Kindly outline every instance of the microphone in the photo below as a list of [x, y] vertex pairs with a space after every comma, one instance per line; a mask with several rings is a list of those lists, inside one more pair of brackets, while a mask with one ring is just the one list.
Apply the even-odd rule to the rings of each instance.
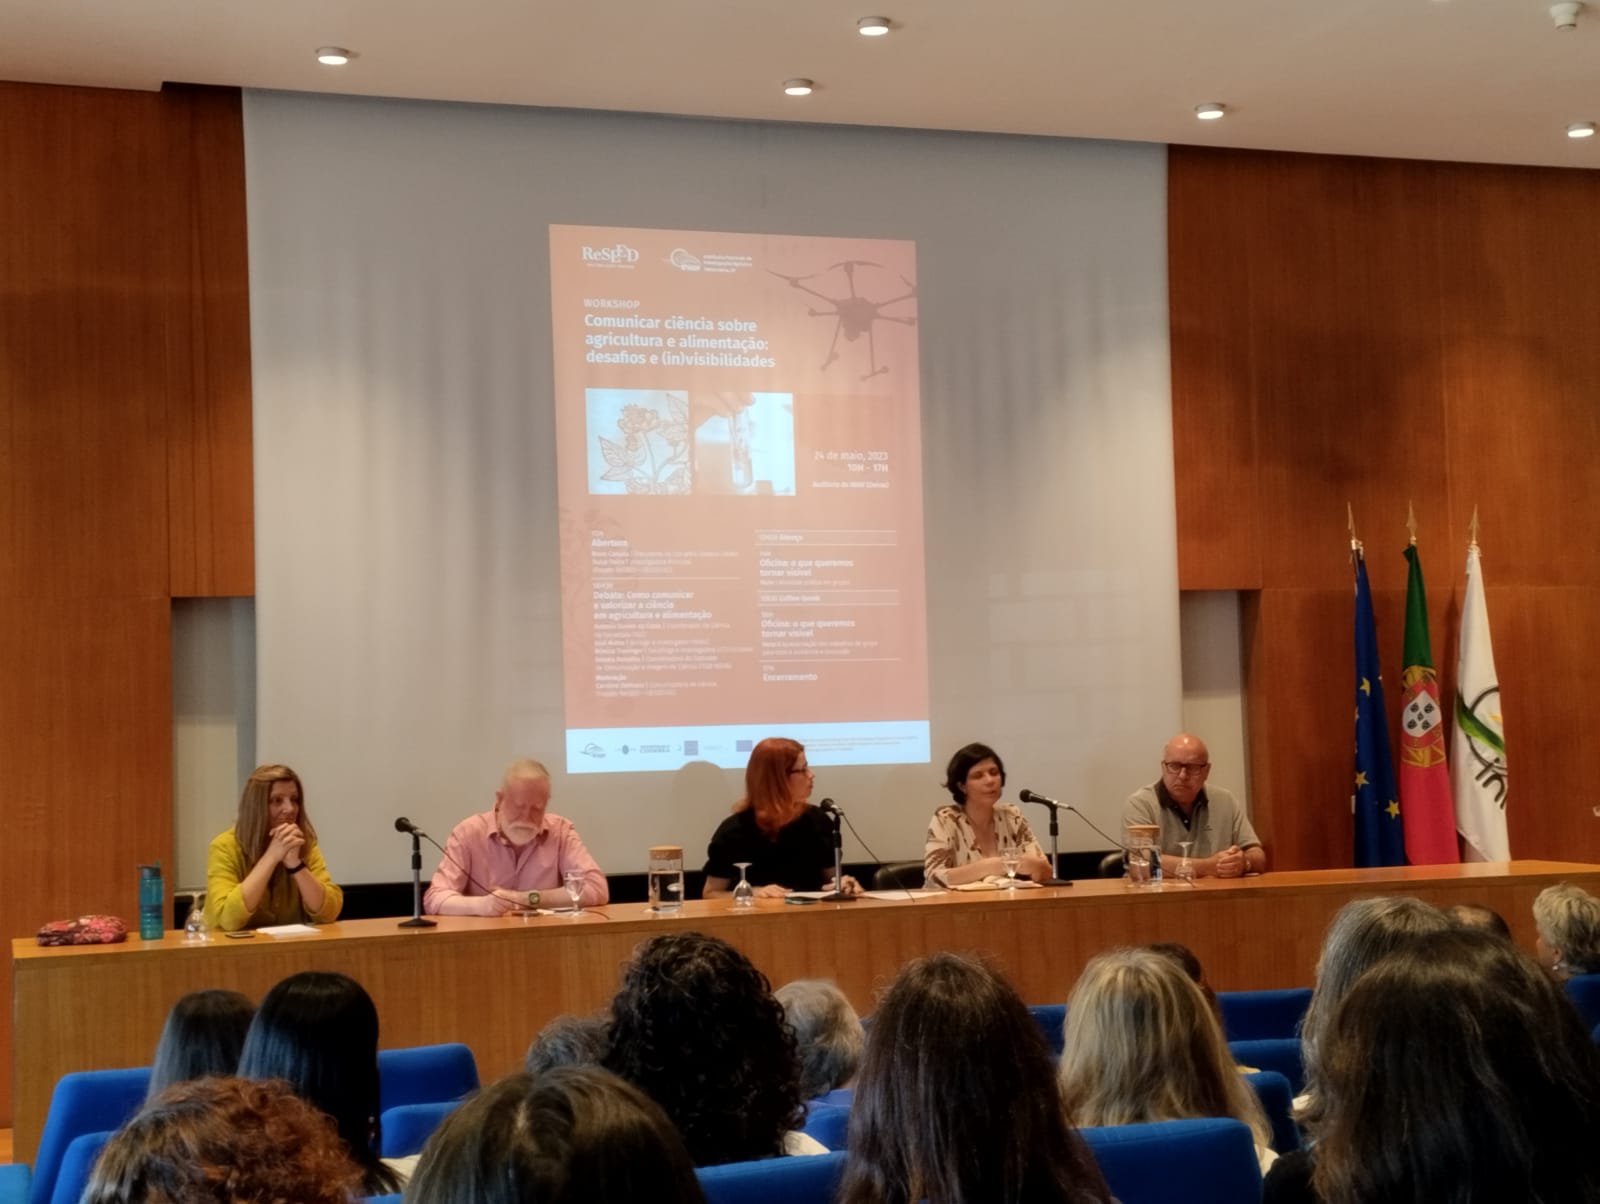
[[1018, 796], [1021, 802], [1044, 805], [1053, 808], [1059, 807], [1063, 805], [1056, 800], [1039, 795], [1027, 789], [1023, 789]]
[[844, 811], [838, 807], [832, 798], [824, 798], [819, 805], [819, 810], [831, 821], [834, 855], [834, 875], [833, 879], [834, 889], [822, 897], [822, 901], [839, 902], [855, 898], [842, 892], [843, 877], [842, 860], [842, 823], [845, 818]]
[[819, 805], [819, 810], [824, 814], [837, 817], [841, 817], [845, 814], [841, 808], [840, 809], [832, 798], [824, 798]]
[[395, 831], [420, 836], [427, 836], [424, 832], [414, 824], [407, 818], [402, 816], [395, 819], [394, 824]]

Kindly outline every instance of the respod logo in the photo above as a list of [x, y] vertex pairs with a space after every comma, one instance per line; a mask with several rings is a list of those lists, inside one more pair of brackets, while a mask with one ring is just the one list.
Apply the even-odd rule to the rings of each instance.
[[581, 246], [581, 259], [587, 263], [603, 264], [615, 266], [637, 263], [641, 254], [634, 248], [620, 242], [612, 246], [602, 247]]

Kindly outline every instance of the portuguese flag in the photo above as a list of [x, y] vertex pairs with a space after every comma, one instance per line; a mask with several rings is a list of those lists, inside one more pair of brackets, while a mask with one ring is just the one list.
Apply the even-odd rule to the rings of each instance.
[[1412, 544], [1404, 551], [1409, 567], [1403, 661], [1399, 780], [1400, 801], [1405, 818], [1404, 838], [1407, 861], [1412, 864], [1435, 864], [1459, 861], [1444, 737], [1443, 714], [1431, 653], [1423, 576], [1416, 547]]

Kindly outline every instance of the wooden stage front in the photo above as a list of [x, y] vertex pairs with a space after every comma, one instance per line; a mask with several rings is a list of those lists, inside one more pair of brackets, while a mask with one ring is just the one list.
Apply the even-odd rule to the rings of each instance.
[[1122, 881], [1089, 880], [1067, 887], [799, 906], [761, 899], [753, 911], [734, 912], [728, 899], [689, 903], [677, 916], [655, 916], [638, 904], [614, 905], [575, 917], [500, 918], [440, 917], [437, 929], [399, 929], [394, 919], [339, 922], [308, 936], [184, 943], [181, 934], [111, 946], [45, 949], [24, 938], [13, 942], [15, 1157], [31, 1162], [54, 1083], [66, 1071], [148, 1064], [167, 1010], [182, 993], [206, 987], [233, 988], [258, 999], [277, 980], [303, 969], [341, 970], [365, 984], [378, 1005], [385, 1048], [459, 1039], [472, 1047], [485, 1082], [518, 1066], [530, 1038], [552, 1015], [600, 1009], [616, 990], [619, 969], [639, 941], [653, 934], [694, 928], [719, 935], [745, 951], [776, 985], [808, 975], [835, 979], [863, 1014], [905, 960], [938, 949], [978, 951], [995, 959], [1029, 1002], [1064, 1002], [1085, 960], [1109, 946], [1180, 940], [1197, 952], [1217, 990], [1310, 985], [1323, 931], [1334, 911], [1353, 897], [1399, 892], [1442, 904], [1478, 901], [1507, 917], [1521, 946], [1532, 948], [1531, 902], [1540, 889], [1568, 880], [1600, 893], [1600, 866], [1527, 861], [1454, 866], [1289, 872], [1152, 892], [1129, 890]]

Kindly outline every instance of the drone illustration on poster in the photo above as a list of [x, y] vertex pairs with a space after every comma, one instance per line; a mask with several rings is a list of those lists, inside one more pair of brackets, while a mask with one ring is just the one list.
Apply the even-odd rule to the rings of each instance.
[[[831, 309], [808, 308], [809, 317], [835, 317], [835, 323], [827, 354], [821, 366], [824, 371], [840, 358], [837, 346], [841, 337], [850, 344], [866, 335], [868, 370], [860, 379], [864, 381], [890, 371], [889, 367], [878, 365], [873, 328], [879, 322], [891, 322], [914, 328], [917, 322], [915, 315], [889, 314], [882, 312], [887, 308], [916, 298], [916, 285], [897, 273], [892, 273], [910, 291], [881, 300], [874, 300], [857, 294], [856, 275], [859, 268], [874, 269], [877, 273], [890, 274], [881, 264], [862, 260], [848, 260], [832, 265], [823, 272], [806, 275], [789, 275], [769, 269], [772, 275], [788, 282], [791, 287], [829, 304]], [[842, 297], [831, 296], [808, 283], [833, 272], [842, 272], [847, 295]]]

